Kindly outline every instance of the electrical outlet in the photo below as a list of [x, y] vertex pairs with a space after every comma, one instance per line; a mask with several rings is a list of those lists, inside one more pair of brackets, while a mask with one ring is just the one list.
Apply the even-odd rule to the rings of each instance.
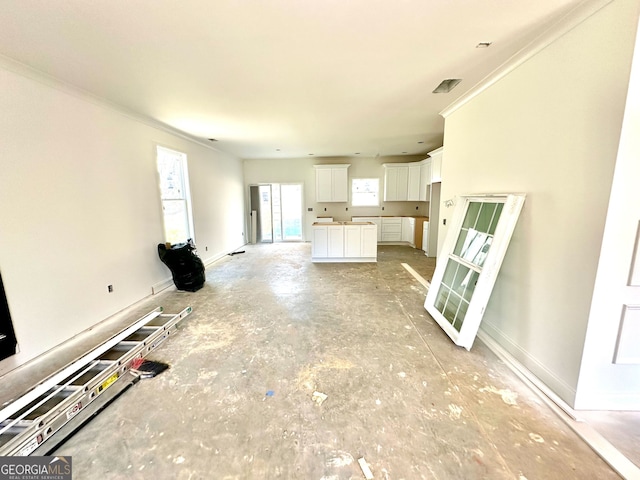
[[345, 210], [348, 211], [348, 207], [346, 207]]
[[446, 219], [443, 219], [443, 225], [446, 225]]
[[208, 251], [208, 246], [205, 246], [205, 251]]
[[312, 207], [308, 207], [308, 212], [312, 212], [313, 210], [313, 208]]
[[108, 285], [108, 292], [111, 293], [113, 292], [113, 285]]

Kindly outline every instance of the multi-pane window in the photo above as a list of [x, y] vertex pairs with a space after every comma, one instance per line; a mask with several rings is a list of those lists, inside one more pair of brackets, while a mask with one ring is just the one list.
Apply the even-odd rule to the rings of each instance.
[[352, 179], [352, 206], [379, 206], [379, 178], [364, 178], [362, 179]]
[[188, 181], [186, 162], [186, 154], [161, 147], [157, 147], [157, 165], [160, 181], [160, 187], [165, 229], [165, 241], [174, 244], [186, 242], [189, 238], [193, 238], [193, 231], [190, 211]]
[[459, 332], [463, 322], [474, 290], [491, 245], [497, 224], [503, 208], [503, 203], [492, 203], [470, 202], [454, 249], [448, 261], [436, 301], [435, 306], [452, 325]]
[[525, 199], [525, 194], [492, 194], [494, 195], [460, 196], [449, 232], [442, 248], [440, 258], [425, 303], [425, 308], [456, 344], [469, 349], [473, 343], [512, 234]]

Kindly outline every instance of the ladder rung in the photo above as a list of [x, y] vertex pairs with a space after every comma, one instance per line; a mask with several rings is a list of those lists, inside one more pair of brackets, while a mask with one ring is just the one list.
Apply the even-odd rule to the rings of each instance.
[[164, 341], [180, 320], [191, 313], [191, 307], [187, 307], [181, 312], [174, 315], [161, 313], [163, 309], [157, 308], [103, 344], [61, 370], [0, 410], [0, 455], [28, 455], [36, 450], [41, 451], [43, 445], [53, 434], [75, 418], [78, 413], [126, 374], [133, 358], [141, 358], [154, 349]]

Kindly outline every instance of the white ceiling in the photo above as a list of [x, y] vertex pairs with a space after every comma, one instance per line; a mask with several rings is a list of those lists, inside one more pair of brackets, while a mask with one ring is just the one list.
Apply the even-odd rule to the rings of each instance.
[[[438, 113], [576, 5], [580, 0], [287, 0], [3, 0], [0, 18], [0, 53], [86, 91], [199, 138], [217, 138], [216, 148], [246, 158], [329, 156], [422, 154], [442, 145], [444, 121]], [[431, 94], [441, 80], [460, 77], [463, 81], [449, 94]], [[475, 48], [479, 42], [493, 42], [489, 48]]]

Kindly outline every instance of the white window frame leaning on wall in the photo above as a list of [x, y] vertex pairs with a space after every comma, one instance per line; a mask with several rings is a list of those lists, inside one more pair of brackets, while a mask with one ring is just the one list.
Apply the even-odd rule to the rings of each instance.
[[172, 244], [183, 243], [192, 238], [195, 243], [193, 220], [187, 163], [187, 154], [161, 146], [157, 146], [157, 158], [156, 162], [159, 178], [159, 185], [163, 216], [163, 222], [165, 234], [165, 241]]
[[352, 178], [351, 183], [351, 206], [380, 206], [379, 193], [380, 178]]
[[425, 308], [452, 340], [458, 345], [470, 350], [476, 335], [525, 199], [525, 194], [492, 194], [488, 195], [465, 195], [457, 197], [457, 202], [451, 225], [447, 234], [425, 302]]

